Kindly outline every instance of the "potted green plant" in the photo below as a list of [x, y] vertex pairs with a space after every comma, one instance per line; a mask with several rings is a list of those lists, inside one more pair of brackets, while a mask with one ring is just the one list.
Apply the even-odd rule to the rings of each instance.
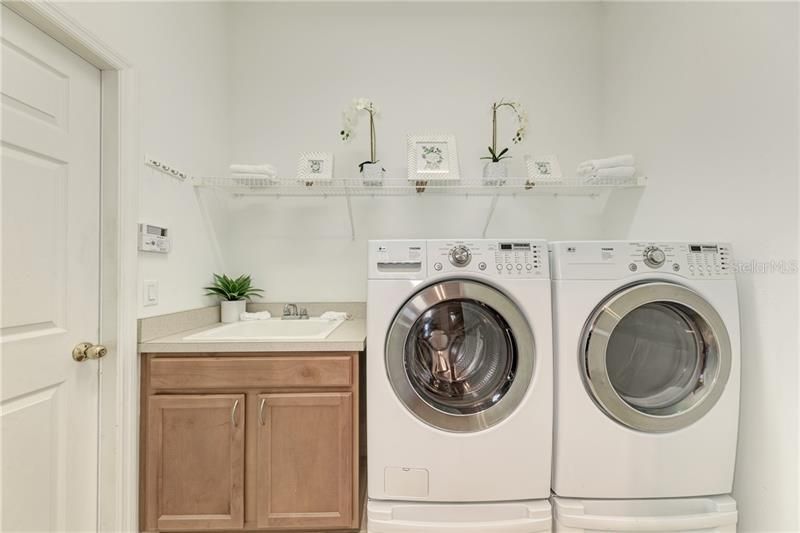
[[370, 137], [370, 156], [369, 160], [363, 162], [358, 165], [364, 183], [369, 184], [379, 184], [383, 181], [385, 170], [379, 163], [376, 154], [376, 142], [375, 119], [378, 113], [378, 108], [376, 104], [367, 98], [358, 98], [353, 100], [351, 104], [343, 113], [343, 126], [340, 132], [340, 137], [343, 142], [349, 142], [354, 136], [354, 131], [357, 124], [358, 116], [361, 111], [366, 111], [369, 115]]
[[252, 287], [251, 275], [241, 275], [236, 278], [232, 278], [224, 274], [220, 275], [213, 273], [214, 281], [212, 285], [204, 288], [207, 291], [206, 296], [219, 296], [221, 299], [221, 322], [228, 323], [239, 321], [241, 315], [246, 309], [246, 303], [253, 296], [260, 296], [264, 290]]
[[498, 151], [497, 144], [497, 114], [500, 109], [506, 107], [512, 110], [517, 118], [518, 126], [513, 138], [515, 144], [521, 143], [525, 139], [528, 121], [527, 114], [523, 109], [520, 103], [502, 99], [492, 104], [492, 144], [488, 147], [489, 155], [480, 158], [484, 160], [489, 160], [484, 167], [483, 174], [486, 182], [497, 183], [502, 179], [507, 177], [508, 172], [506, 164], [504, 160], [512, 157], [508, 155], [509, 147]]

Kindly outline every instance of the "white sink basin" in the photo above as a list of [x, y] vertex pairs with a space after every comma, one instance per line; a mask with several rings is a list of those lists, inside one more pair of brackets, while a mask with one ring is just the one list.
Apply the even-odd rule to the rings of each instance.
[[319, 318], [312, 318], [301, 320], [283, 320], [278, 317], [265, 320], [243, 321], [225, 325], [187, 336], [182, 340], [199, 342], [238, 341], [246, 342], [261, 341], [282, 341], [319, 340], [327, 338], [336, 328], [342, 324], [343, 320], [323, 320]]

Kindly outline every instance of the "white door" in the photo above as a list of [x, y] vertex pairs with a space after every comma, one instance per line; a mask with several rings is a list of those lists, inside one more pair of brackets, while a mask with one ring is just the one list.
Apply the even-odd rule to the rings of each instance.
[[0, 531], [88, 531], [97, 529], [98, 425], [98, 363], [94, 359], [76, 363], [71, 352], [78, 342], [98, 342], [99, 310], [100, 104], [100, 71], [9, 10], [2, 6], [2, 106], [0, 202], [2, 226], [1, 234], [0, 377], [1, 488]]

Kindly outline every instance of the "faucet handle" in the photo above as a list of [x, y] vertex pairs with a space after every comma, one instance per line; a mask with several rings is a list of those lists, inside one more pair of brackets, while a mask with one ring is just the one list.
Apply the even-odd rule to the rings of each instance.
[[300, 308], [299, 315], [302, 317], [308, 317], [308, 312], [306, 308]]

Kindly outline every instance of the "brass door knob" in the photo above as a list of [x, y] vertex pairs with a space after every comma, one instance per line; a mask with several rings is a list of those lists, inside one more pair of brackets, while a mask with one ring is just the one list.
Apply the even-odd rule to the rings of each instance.
[[99, 359], [103, 357], [107, 354], [107, 348], [104, 346], [99, 344], [95, 345], [91, 343], [84, 342], [76, 345], [72, 352], [73, 359], [78, 362], [82, 362], [88, 359], [89, 360]]

